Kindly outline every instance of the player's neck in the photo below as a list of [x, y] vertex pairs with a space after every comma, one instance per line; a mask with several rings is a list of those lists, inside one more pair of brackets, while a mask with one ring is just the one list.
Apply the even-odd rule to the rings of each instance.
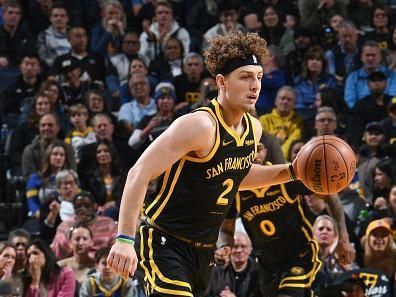
[[245, 112], [241, 109], [237, 109], [231, 105], [225, 100], [220, 96], [218, 98], [218, 104], [219, 102], [221, 116], [226, 124], [231, 128], [239, 133], [238, 129], [243, 128], [242, 124], [242, 120], [244, 113]]

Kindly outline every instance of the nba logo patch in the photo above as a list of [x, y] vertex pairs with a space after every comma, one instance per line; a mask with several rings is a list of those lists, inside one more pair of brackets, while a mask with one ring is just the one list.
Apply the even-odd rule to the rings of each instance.
[[162, 236], [161, 239], [161, 245], [165, 245], [166, 243], [166, 238]]
[[304, 274], [304, 268], [297, 266], [293, 267], [290, 270], [290, 272], [294, 275], [300, 275]]
[[254, 55], [252, 55], [253, 62], [256, 64], [257, 64], [257, 57]]

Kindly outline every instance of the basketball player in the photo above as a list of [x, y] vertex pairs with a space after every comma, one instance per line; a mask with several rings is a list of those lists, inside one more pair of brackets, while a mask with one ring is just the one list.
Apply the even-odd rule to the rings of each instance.
[[[279, 185], [243, 191], [238, 192], [233, 204], [221, 228], [218, 245], [223, 247], [216, 251], [216, 261], [223, 262], [225, 253], [223, 251], [232, 244], [232, 236], [235, 226], [235, 219], [238, 214], [252, 242], [254, 253], [260, 265], [261, 281], [260, 285], [263, 296], [272, 297], [308, 297], [313, 296], [311, 286], [321, 265], [318, 255], [318, 246], [313, 237], [313, 229], [311, 223], [305, 215], [303, 205], [303, 195], [312, 193], [299, 180]], [[345, 262], [352, 262], [355, 253], [349, 242], [342, 206], [337, 197], [330, 197], [327, 201], [330, 209], [340, 226], [340, 238], [339, 247], [340, 251], [345, 258], [339, 259]]]
[[[125, 277], [136, 272], [139, 257], [138, 277], [142, 273], [146, 286], [146, 293], [151, 296], [198, 296], [206, 287], [206, 281], [220, 227], [238, 190], [267, 186], [287, 182], [296, 178], [293, 165], [284, 164], [269, 166], [252, 165], [256, 151], [256, 140], [260, 139], [262, 129], [259, 121], [247, 114], [254, 106], [259, 95], [263, 73], [262, 62], [266, 60], [268, 55], [265, 41], [256, 34], [246, 34], [236, 32], [229, 35], [215, 37], [205, 54], [205, 60], [208, 70], [215, 76], [218, 89], [218, 97], [212, 100], [209, 105], [179, 118], [159, 137], [152, 143], [129, 172], [121, 203], [118, 227], [119, 234], [108, 258], [108, 267]], [[160, 176], [159, 192], [146, 202], [145, 214], [147, 218], [136, 233], [136, 226], [149, 181]]]

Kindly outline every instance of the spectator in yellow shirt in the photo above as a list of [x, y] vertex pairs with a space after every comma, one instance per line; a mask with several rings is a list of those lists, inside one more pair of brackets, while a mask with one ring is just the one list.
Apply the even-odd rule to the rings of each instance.
[[303, 127], [303, 120], [299, 117], [295, 111], [296, 93], [290, 86], [283, 86], [278, 91], [275, 100], [275, 108], [273, 108], [272, 112], [264, 115], [259, 118], [264, 131], [275, 136], [279, 139], [284, 157], [287, 158], [291, 143], [295, 140], [301, 138]]

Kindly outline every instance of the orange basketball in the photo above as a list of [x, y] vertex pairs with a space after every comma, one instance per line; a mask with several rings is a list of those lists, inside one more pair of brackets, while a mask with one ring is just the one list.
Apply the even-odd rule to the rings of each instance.
[[355, 173], [356, 165], [356, 160], [354, 152], [346, 142], [335, 136], [327, 135], [312, 138], [300, 151], [297, 158], [297, 172], [298, 178], [302, 181], [304, 185], [312, 191], [318, 194], [333, 194], [341, 191], [347, 187], [352, 180]]

